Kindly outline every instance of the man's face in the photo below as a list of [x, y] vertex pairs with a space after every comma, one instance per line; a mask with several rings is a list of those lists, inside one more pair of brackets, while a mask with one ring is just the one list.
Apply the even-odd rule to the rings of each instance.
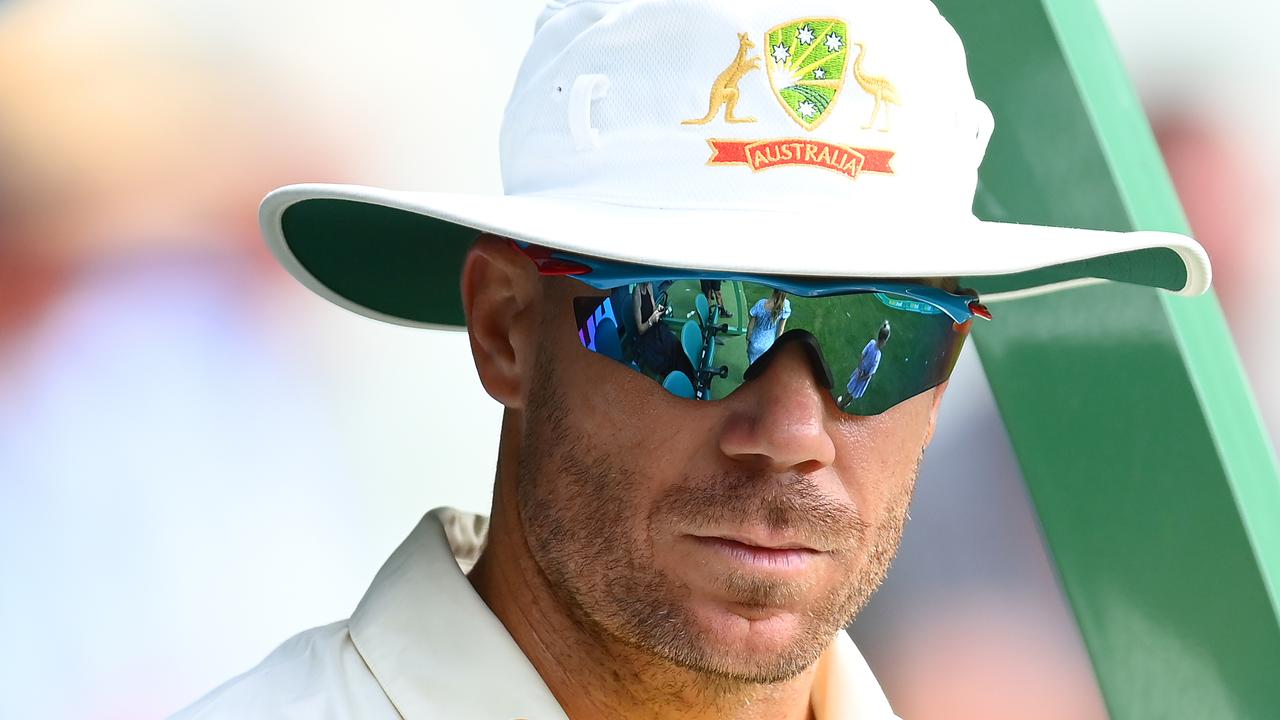
[[597, 294], [574, 280], [545, 280], [537, 361], [526, 403], [517, 496], [532, 555], [559, 596], [589, 630], [695, 671], [751, 682], [775, 682], [793, 677], [814, 662], [880, 584], [897, 550], [921, 454], [931, 432], [935, 391], [926, 392], [874, 417], [846, 416], [816, 381], [800, 348], [790, 346], [763, 374], [717, 402], [688, 401], [669, 394], [649, 378], [579, 346], [571, 310], [573, 296]]

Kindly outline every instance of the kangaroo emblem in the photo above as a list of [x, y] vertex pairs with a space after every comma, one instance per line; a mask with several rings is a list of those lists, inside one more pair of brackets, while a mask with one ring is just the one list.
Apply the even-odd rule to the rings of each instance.
[[742, 123], [757, 122], [754, 117], [737, 118], [733, 114], [739, 99], [738, 83], [746, 73], [759, 68], [760, 57], [747, 58], [747, 53], [756, 46], [750, 40], [747, 33], [738, 33], [740, 47], [732, 63], [717, 76], [711, 89], [708, 112], [704, 117], [682, 121], [683, 125], [700, 125], [710, 123], [717, 115], [721, 106], [725, 108], [724, 118], [727, 123]]
[[888, 132], [890, 128], [889, 105], [901, 105], [901, 101], [896, 89], [891, 82], [884, 78], [868, 75], [863, 72], [862, 65], [863, 59], [867, 48], [860, 42], [855, 44], [859, 49], [859, 53], [855, 62], [853, 70], [856, 82], [863, 90], [874, 97], [875, 103], [870, 122], [862, 128], [865, 130], [873, 128], [883, 105], [884, 109], [884, 123], [881, 132]]

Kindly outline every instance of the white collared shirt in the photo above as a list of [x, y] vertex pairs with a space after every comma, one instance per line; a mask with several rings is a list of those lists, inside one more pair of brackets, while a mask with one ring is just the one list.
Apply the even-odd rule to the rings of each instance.
[[[459, 513], [443, 508], [430, 511], [385, 563], [350, 619], [310, 630], [289, 639], [252, 670], [225, 683], [176, 716], [179, 720], [270, 718], [412, 720], [446, 718], [566, 720], [564, 712], [531, 663], [467, 580], [444, 527], [459, 527]], [[811, 700], [817, 720], [896, 720], [870, 669], [846, 633], [840, 632], [820, 660]], [[471, 548], [457, 547], [460, 557], [479, 547], [473, 542]]]

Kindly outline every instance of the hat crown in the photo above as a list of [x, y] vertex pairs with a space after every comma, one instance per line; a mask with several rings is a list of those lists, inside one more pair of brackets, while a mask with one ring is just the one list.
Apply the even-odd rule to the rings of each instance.
[[977, 172], [991, 129], [990, 114], [974, 97], [959, 37], [928, 0], [815, 0], [788, 4], [765, 0], [570, 0], [550, 3], [542, 13], [507, 108], [501, 136], [502, 176], [507, 194], [570, 197], [641, 206], [793, 210], [806, 203], [845, 214], [874, 209], [880, 214], [922, 203], [935, 212], [969, 214]]

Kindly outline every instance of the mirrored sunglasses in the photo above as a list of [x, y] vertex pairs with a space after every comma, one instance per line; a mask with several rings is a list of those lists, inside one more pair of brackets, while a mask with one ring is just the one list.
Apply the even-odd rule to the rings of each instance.
[[515, 242], [544, 275], [567, 275], [602, 293], [574, 297], [573, 312], [581, 346], [648, 377], [675, 396], [698, 400], [719, 400], [764, 373], [785, 348], [795, 345], [808, 357], [815, 380], [829, 391], [840, 410], [856, 416], [874, 416], [945, 381], [950, 375], [975, 316], [990, 319], [990, 314], [974, 295], [948, 292], [928, 285], [890, 281], [785, 277], [653, 267], [602, 260]]

